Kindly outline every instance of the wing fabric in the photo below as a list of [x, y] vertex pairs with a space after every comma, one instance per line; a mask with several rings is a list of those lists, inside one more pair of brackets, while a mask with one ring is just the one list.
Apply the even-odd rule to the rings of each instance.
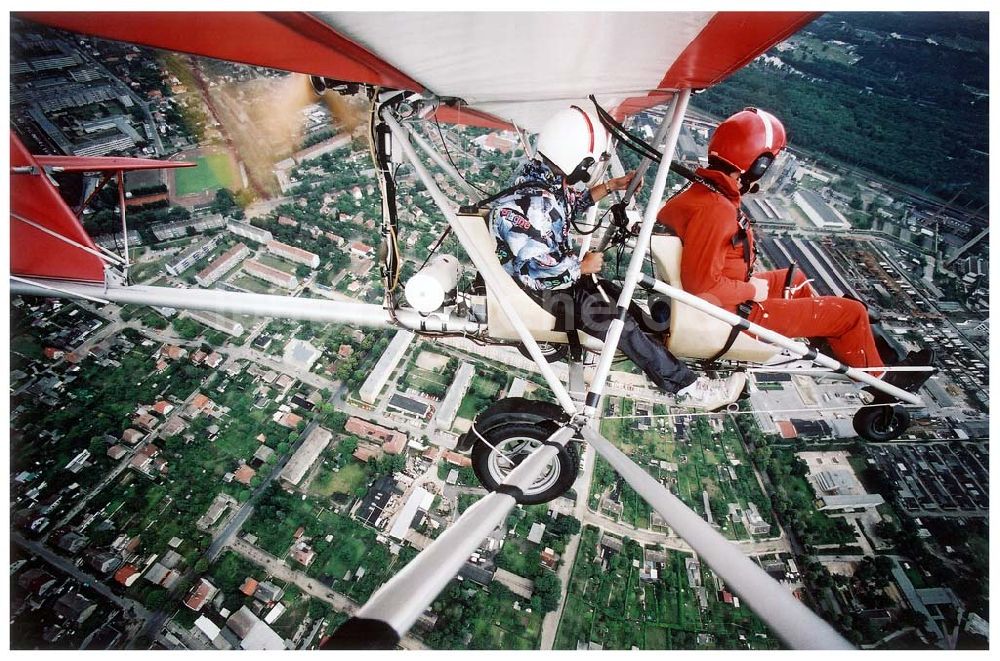
[[554, 110], [586, 102], [590, 93], [619, 117], [667, 101], [674, 90], [713, 86], [817, 16], [808, 12], [332, 12], [135, 12], [27, 12], [18, 15], [33, 21], [81, 33], [226, 60], [462, 99], [468, 106], [441, 109], [439, 119], [501, 128], [507, 120], [533, 132]]
[[[91, 250], [98, 250], [74, 214], [66, 204], [43, 170], [42, 166], [28, 151], [12, 131], [10, 137], [11, 172], [10, 176], [11, 206], [10, 231], [10, 268], [13, 275], [30, 276], [99, 282], [104, 281], [104, 264], [100, 258], [77, 245], [73, 245], [19, 219], [24, 218]], [[19, 171], [31, 168], [26, 172]]]

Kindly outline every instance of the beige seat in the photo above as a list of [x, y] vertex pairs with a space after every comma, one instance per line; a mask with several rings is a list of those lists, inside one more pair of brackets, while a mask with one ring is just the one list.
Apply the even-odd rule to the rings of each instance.
[[[667, 347], [675, 355], [682, 358], [708, 359], [714, 356], [725, 344], [731, 329], [730, 325], [688, 305], [671, 300], [670, 335]], [[651, 241], [651, 253], [659, 279], [675, 287], [683, 289], [680, 276], [682, 246], [679, 237], [664, 235], [654, 235]], [[780, 351], [778, 347], [758, 340], [744, 333], [740, 333], [731, 347], [721, 358], [731, 360], [751, 362], [765, 362]]]
[[[535, 339], [539, 342], [558, 344], [565, 344], [569, 342], [566, 333], [554, 330], [556, 319], [525, 292], [504, 270], [495, 254], [495, 240], [490, 232], [487, 224], [480, 216], [460, 216], [470, 237], [477, 245], [485, 247], [486, 267], [500, 284], [501, 290], [496, 296], [491, 293], [487, 296], [487, 311], [489, 335], [493, 338], [505, 340], [520, 340], [518, 334], [506, 316], [505, 309], [515, 309]], [[588, 350], [599, 351], [602, 345], [600, 341], [585, 334], [580, 334], [581, 342]]]

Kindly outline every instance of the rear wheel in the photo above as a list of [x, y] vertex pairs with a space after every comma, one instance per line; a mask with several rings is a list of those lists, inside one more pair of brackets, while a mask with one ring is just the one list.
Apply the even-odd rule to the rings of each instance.
[[[522, 421], [513, 421], [506, 424], [501, 423], [480, 431], [481, 436], [474, 444], [471, 457], [473, 469], [483, 487], [494, 492], [506, 479], [508, 475], [549, 438], [554, 430], [554, 425], [538, 424]], [[537, 504], [551, 501], [566, 492], [576, 479], [578, 471], [578, 450], [572, 442], [560, 447], [543, 472], [517, 499], [518, 504]]]
[[881, 442], [893, 440], [899, 437], [910, 425], [911, 417], [908, 410], [900, 406], [887, 405], [862, 407], [855, 415], [853, 421], [854, 428], [858, 435], [870, 441]]

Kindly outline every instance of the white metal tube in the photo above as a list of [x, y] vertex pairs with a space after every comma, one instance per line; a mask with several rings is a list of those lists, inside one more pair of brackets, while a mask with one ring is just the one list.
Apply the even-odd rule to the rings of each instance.
[[91, 296], [77, 292], [73, 292], [61, 287], [38, 281], [10, 275], [10, 280], [30, 288], [35, 288], [47, 293], [41, 293], [37, 295], [58, 298], [61, 296], [56, 296], [51, 292], [72, 298], [81, 298], [104, 305], [110, 303], [108, 300]]
[[[12, 294], [58, 297], [53, 291], [71, 298], [98, 299], [120, 304], [157, 305], [183, 309], [205, 310], [226, 314], [240, 314], [275, 317], [374, 327], [388, 327], [393, 325], [390, 315], [380, 305], [298, 297], [235, 292], [212, 289], [194, 289], [144, 286], [98, 285], [59, 281], [53, 284], [23, 280], [17, 282], [12, 279], [10, 290]], [[479, 324], [458, 318], [439, 316], [422, 316], [411, 310], [402, 309], [395, 312], [400, 326], [416, 330], [431, 331], [475, 332], [483, 329]]]
[[[379, 620], [388, 624], [402, 637], [458, 572], [471, 554], [488, 534], [503, 522], [516, 503], [513, 496], [494, 491], [476, 502], [460, 516], [458, 520], [391, 579], [375, 592], [357, 614], [359, 618]], [[539, 447], [520, 464], [510, 472], [503, 484], [526, 490], [557, 455], [559, 449], [553, 445], [547, 444]], [[569, 427], [562, 427], [550, 436], [548, 443], [563, 445], [573, 437], [575, 431]]]
[[704, 312], [732, 326], [745, 325], [745, 330], [763, 340], [788, 350], [801, 357], [805, 357], [824, 367], [846, 376], [853, 380], [867, 384], [902, 401], [922, 407], [925, 403], [919, 396], [892, 385], [859, 369], [848, 367], [834, 359], [814, 351], [804, 344], [790, 339], [776, 332], [745, 320], [737, 315], [714, 305], [695, 295], [658, 280], [647, 278], [643, 282], [657, 292]]
[[[455, 234], [482, 276], [492, 296], [496, 296], [500, 289], [499, 277], [510, 277], [504, 272], [497, 272], [489, 268], [481, 246], [477, 245], [453, 210], [451, 201], [443, 194], [419, 159], [407, 136], [409, 132], [403, 128], [389, 112], [383, 112], [383, 119], [389, 127], [417, 175], [451, 226]], [[501, 306], [502, 311], [510, 322], [561, 406], [570, 414], [576, 414], [576, 406], [571, 397], [541, 352], [536, 341], [513, 306]]]
[[460, 187], [470, 199], [480, 199], [480, 194], [461, 175], [450, 162], [443, 158], [429, 143], [419, 132], [414, 130], [410, 132], [419, 147], [440, 167], [451, 176], [454, 182]]
[[[659, 165], [634, 251], [630, 261], [617, 303], [619, 310], [627, 310], [637, 284], [641, 276], [642, 266], [649, 248], [651, 235], [656, 221], [656, 214], [663, 195], [674, 152], [691, 93], [688, 88], [679, 92], [675, 98], [676, 102], [663, 150], [662, 160]], [[584, 414], [591, 417], [597, 413], [597, 404], [603, 391], [618, 345], [624, 325], [624, 320], [619, 317], [612, 321], [607, 332], [602, 352], [587, 396]]]
[[124, 274], [127, 281], [128, 278], [128, 271], [130, 266], [130, 262], [127, 231], [125, 203], [124, 174], [122, 170], [117, 171], [117, 182], [120, 211], [120, 215], [123, 233], [124, 259]]
[[[654, 147], [660, 144], [663, 140], [671, 124], [672, 123], [665, 118], [672, 117], [677, 103], [677, 96], [674, 96], [668, 106], [668, 110], [655, 135], [652, 144]], [[644, 157], [637, 168], [635, 177], [624, 194], [629, 198], [641, 182], [644, 176], [646, 171], [652, 162], [652, 158]], [[614, 232], [614, 226], [609, 224], [605, 232], [600, 241], [598, 250], [603, 252], [607, 246]], [[612, 163], [613, 166], [617, 163], [621, 168], [620, 161], [615, 153], [615, 159]]]
[[826, 622], [817, 616], [740, 551], [739, 547], [725, 538], [675, 496], [596, 431], [588, 426], [581, 431], [584, 438], [630, 485], [648, 503], [660, 514], [668, 525], [719, 575], [781, 639], [794, 649], [852, 649], [851, 645]]

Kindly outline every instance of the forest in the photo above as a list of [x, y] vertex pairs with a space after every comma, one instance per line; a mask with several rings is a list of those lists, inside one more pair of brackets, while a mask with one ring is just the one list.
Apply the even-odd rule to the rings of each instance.
[[792, 148], [803, 148], [822, 161], [826, 157], [844, 165], [856, 167], [947, 200], [957, 195], [957, 203], [975, 208], [988, 204], [988, 28], [986, 14], [940, 13], [830, 13], [819, 18], [786, 42], [794, 48], [777, 47], [721, 84], [693, 97], [692, 107], [721, 118], [750, 104], [771, 110], [785, 123]]

